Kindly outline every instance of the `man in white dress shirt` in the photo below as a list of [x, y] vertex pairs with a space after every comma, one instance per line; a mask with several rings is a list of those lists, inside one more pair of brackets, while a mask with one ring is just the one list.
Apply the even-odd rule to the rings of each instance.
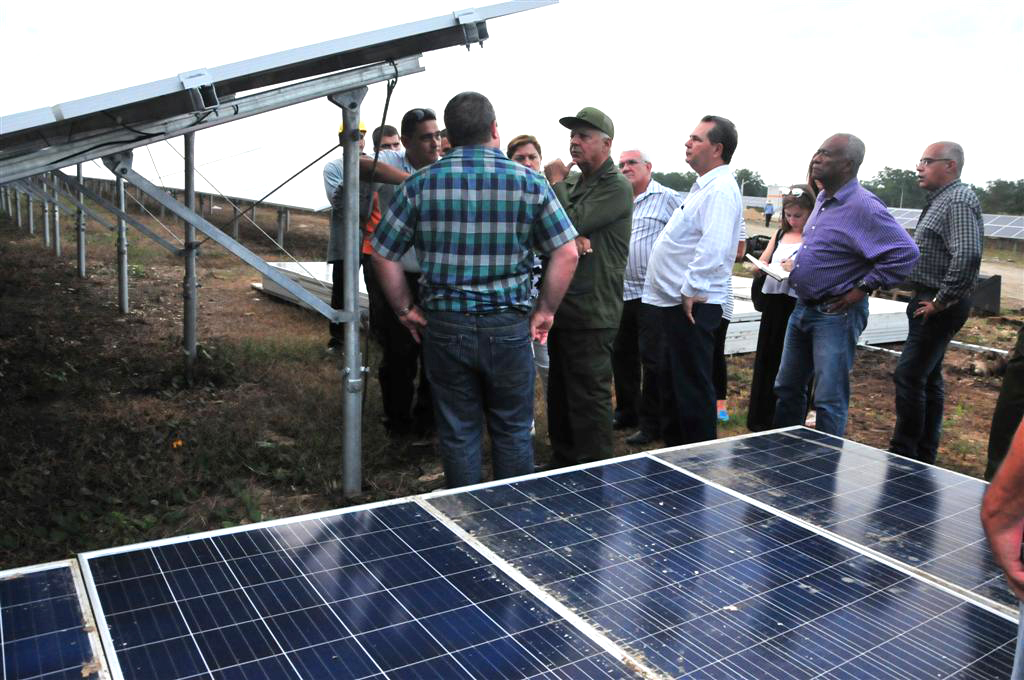
[[663, 353], [669, 373], [674, 418], [662, 437], [669, 446], [715, 439], [717, 435], [716, 404], [712, 376], [714, 335], [722, 317], [722, 305], [727, 301], [743, 203], [729, 164], [737, 145], [738, 135], [732, 121], [716, 116], [704, 116], [686, 142], [686, 160], [698, 175], [682, 209], [675, 211], [656, 242], [649, 260], [642, 301], [659, 308], [665, 336]]
[[626, 443], [635, 446], [643, 446], [661, 438], [661, 417], [662, 411], [659, 382], [664, 382], [661, 360], [661, 323], [657, 308], [643, 303], [642, 298], [648, 261], [655, 242], [673, 213], [682, 203], [682, 197], [674, 190], [664, 186], [652, 178], [652, 164], [646, 153], [640, 150], [627, 150], [620, 154], [619, 169], [632, 186], [634, 196], [631, 233], [623, 287], [623, 312], [613, 348], [613, 367], [616, 401], [613, 427], [620, 429], [638, 426], [638, 431], [626, 438]]

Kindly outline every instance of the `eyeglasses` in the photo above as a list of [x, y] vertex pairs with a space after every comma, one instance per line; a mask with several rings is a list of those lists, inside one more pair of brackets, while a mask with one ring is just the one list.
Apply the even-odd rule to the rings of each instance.
[[933, 158], [923, 157], [918, 162], [918, 167], [923, 166], [928, 166], [935, 162], [944, 161], [948, 162], [954, 160], [949, 158]]
[[780, 191], [780, 195], [785, 196], [790, 196], [799, 197], [805, 194], [804, 189], [797, 187], [791, 187], [791, 188]]

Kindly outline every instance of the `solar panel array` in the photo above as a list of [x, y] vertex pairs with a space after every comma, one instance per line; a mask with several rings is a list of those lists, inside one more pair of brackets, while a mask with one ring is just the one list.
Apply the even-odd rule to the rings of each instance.
[[62, 562], [0, 572], [0, 634], [3, 680], [100, 680], [108, 677], [94, 634], [95, 628], [87, 608], [84, 612], [76, 579], [77, 564]]
[[[403, 500], [85, 554], [80, 562], [112, 677], [133, 679], [378, 678], [905, 678], [996, 678], [1009, 676], [1017, 637], [1013, 603], [982, 543], [976, 512], [983, 482], [801, 428], [660, 451]], [[39, 612], [60, 612], [73, 589], [56, 577], [41, 591], [0, 580], [5, 678], [83, 678], [74, 628], [57, 614], [30, 614], [27, 609], [48, 602]], [[43, 663], [76, 673], [44, 675]]]
[[[1012, 239], [1024, 239], [1024, 217], [1010, 215], [982, 214], [984, 233], [986, 237]], [[921, 209], [895, 208], [889, 208], [890, 213], [899, 224], [911, 232], [915, 229], [921, 213]]]

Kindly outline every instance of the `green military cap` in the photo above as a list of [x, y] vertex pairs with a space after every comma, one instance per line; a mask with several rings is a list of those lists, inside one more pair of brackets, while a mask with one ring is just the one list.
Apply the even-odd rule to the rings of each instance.
[[593, 107], [585, 107], [578, 112], [577, 116], [564, 117], [559, 120], [560, 124], [567, 128], [572, 129], [583, 126], [594, 128], [606, 134], [610, 137], [614, 137], [614, 127], [611, 119], [605, 114], [598, 109]]

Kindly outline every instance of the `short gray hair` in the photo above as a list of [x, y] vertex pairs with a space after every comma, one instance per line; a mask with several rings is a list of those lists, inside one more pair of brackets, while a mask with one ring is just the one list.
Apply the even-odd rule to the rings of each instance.
[[642, 161], [647, 164], [651, 164], [651, 160], [648, 154], [644, 150], [636, 148], [632, 148], [630, 149], [626, 149], [619, 154], [624, 153], [630, 152], [639, 154]]
[[956, 174], [959, 179], [964, 162], [964, 154], [962, 146], [957, 143], [949, 141], [937, 142], [942, 147], [941, 155], [948, 158], [956, 163]]
[[844, 152], [844, 158], [850, 161], [855, 175], [858, 171], [864, 159], [866, 150], [863, 141], [854, 135], [849, 133], [838, 133], [838, 136], [845, 138], [848, 143]]

